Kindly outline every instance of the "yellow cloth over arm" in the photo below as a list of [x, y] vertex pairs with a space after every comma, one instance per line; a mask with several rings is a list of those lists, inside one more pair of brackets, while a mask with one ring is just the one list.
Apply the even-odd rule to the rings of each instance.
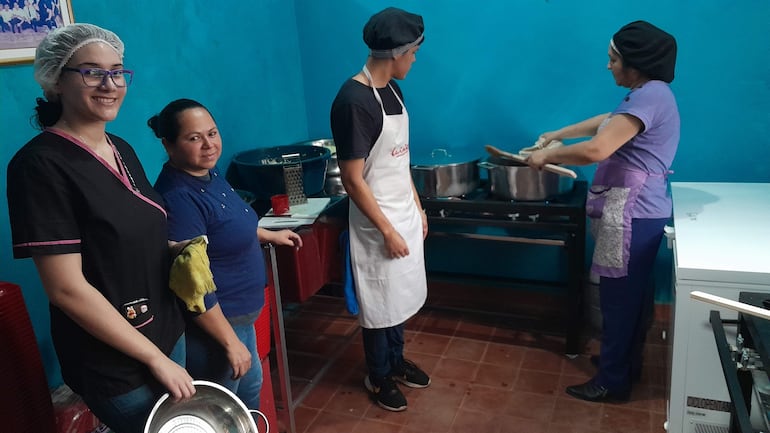
[[173, 261], [171, 268], [169, 285], [172, 291], [185, 303], [188, 310], [192, 312], [202, 313], [206, 311], [203, 296], [216, 290], [207, 253], [207, 237], [199, 236], [190, 241]]

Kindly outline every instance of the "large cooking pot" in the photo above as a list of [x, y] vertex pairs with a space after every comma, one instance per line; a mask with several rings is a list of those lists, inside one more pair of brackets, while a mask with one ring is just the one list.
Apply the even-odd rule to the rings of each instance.
[[437, 148], [423, 155], [411, 155], [412, 159], [411, 172], [415, 187], [419, 195], [426, 198], [445, 197], [460, 197], [476, 189], [479, 185], [479, 173], [478, 164], [481, 158], [477, 153], [466, 150]]
[[273, 195], [286, 193], [286, 184], [284, 178], [284, 168], [296, 164], [297, 158], [290, 156], [297, 154], [302, 168], [302, 179], [304, 195], [309, 196], [319, 193], [323, 190], [326, 175], [327, 163], [331, 156], [330, 150], [325, 147], [306, 144], [293, 144], [289, 145], [254, 149], [238, 153], [233, 158], [231, 165], [228, 169], [226, 177], [234, 188], [242, 189], [252, 192], [257, 200], [268, 200]]
[[533, 168], [525, 164], [514, 161], [510, 159], [492, 156], [477, 165], [488, 170], [490, 192], [495, 196], [506, 199], [524, 201], [536, 201], [545, 200], [571, 191], [574, 185], [574, 181], [571, 177], [563, 176], [550, 172]]

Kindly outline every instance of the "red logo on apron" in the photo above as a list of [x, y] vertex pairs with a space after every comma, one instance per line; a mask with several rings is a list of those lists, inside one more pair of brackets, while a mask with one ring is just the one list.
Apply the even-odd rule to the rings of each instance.
[[409, 149], [409, 144], [407, 143], [400, 146], [394, 147], [392, 151], [391, 152], [391, 156], [396, 157], [400, 157], [408, 153]]

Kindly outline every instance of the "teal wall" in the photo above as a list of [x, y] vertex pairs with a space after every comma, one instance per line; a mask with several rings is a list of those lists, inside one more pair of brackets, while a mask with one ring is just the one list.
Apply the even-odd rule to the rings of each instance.
[[[92, 22], [116, 31], [126, 43], [126, 65], [137, 72], [118, 119], [108, 127], [134, 145], [151, 179], [155, 179], [165, 155], [144, 122], [170, 100], [184, 96], [198, 99], [212, 110], [222, 131], [225, 147], [221, 165], [223, 169], [235, 152], [255, 147], [286, 144], [312, 137], [329, 137], [329, 107], [342, 81], [360, 68], [368, 54], [361, 38], [362, 27], [369, 15], [391, 4], [425, 15], [426, 41], [408, 78], [402, 84], [412, 120], [412, 146], [415, 151], [444, 147], [480, 149], [485, 142], [513, 150], [531, 144], [541, 132], [611, 109], [624, 94], [605, 69], [608, 39], [623, 23], [644, 18], [675, 34], [679, 43], [679, 60], [674, 85], [682, 117], [682, 138], [672, 181], [770, 182], [766, 156], [770, 138], [770, 50], [765, 26], [770, 20], [770, 2], [757, 0], [729, 3], [716, 0], [649, 0], [641, 13], [639, 4], [603, 0], [576, 2], [561, 0], [412, 1], [352, 0], [260, 0], [228, 3], [227, 7], [203, 7], [212, 2], [142, 0], [110, 2], [72, 0], [76, 22]], [[56, 386], [61, 380], [50, 340], [46, 300], [30, 260], [12, 260], [5, 191], [5, 166], [17, 149], [36, 133], [29, 121], [38, 91], [30, 65], [0, 66], [0, 234], [0, 280], [21, 284], [44, 358], [49, 383]], [[512, 268], [511, 261], [529, 255], [525, 250], [515, 257], [492, 250], [472, 257], [486, 257], [487, 271]], [[660, 259], [662, 274], [671, 261], [664, 251]], [[580, 168], [581, 177], [591, 179], [593, 168]], [[459, 254], [451, 263], [463, 263]]]
[[[677, 36], [679, 50], [676, 78], [672, 86], [678, 98], [682, 121], [682, 141], [674, 166], [673, 181], [769, 182], [770, 170], [764, 156], [770, 142], [770, 48], [767, 31], [770, 20], [770, 3], [764, 0], [729, 2], [714, 0], [651, 0], [643, 4], [608, 0], [582, 1], [550, 0], [497, 0], [477, 1], [445, 0], [440, 2], [365, 0], [333, 1], [295, 0], [307, 101], [309, 133], [314, 136], [329, 136], [329, 107], [342, 81], [359, 70], [368, 54], [360, 32], [369, 15], [390, 4], [424, 15], [426, 40], [408, 77], [402, 83], [411, 119], [411, 147], [417, 151], [443, 147], [481, 148], [486, 143], [514, 150], [531, 144], [542, 132], [613, 109], [627, 91], [615, 85], [610, 72], [606, 70], [608, 41], [614, 32], [624, 24], [641, 18], [650, 21]], [[590, 178], [594, 169], [585, 167], [580, 173]]]
[[[228, 3], [227, 7], [209, 7], [215, 3], [180, 0], [158, 1], [143, 0], [108, 2], [88, 0], [72, 0], [75, 21], [93, 23], [115, 31], [126, 44], [125, 65], [135, 71], [135, 78], [117, 119], [108, 126], [108, 130], [123, 137], [134, 146], [151, 180], [155, 179], [165, 159], [165, 153], [146, 125], [146, 120], [173, 99], [184, 97], [194, 98], [207, 105], [216, 118], [222, 134], [224, 149], [220, 167], [224, 170], [235, 152], [261, 146], [287, 144], [308, 138], [307, 125], [294, 6], [293, 2], [281, 0], [260, 0]], [[47, 302], [31, 260], [12, 260], [6, 197], [6, 165], [19, 147], [38, 132], [29, 125], [35, 98], [42, 93], [33, 78], [32, 65], [0, 66], [0, 173], [0, 280], [21, 284], [43, 356], [49, 383], [54, 386], [62, 382], [50, 338]]]

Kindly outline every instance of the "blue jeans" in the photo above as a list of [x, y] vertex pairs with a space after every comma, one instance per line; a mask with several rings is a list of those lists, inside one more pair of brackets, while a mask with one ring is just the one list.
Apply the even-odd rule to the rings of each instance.
[[239, 339], [249, 350], [251, 354], [251, 367], [244, 376], [236, 380], [232, 379], [233, 370], [222, 346], [200, 328], [194, 325], [189, 326], [187, 332], [187, 369], [194, 379], [206, 380], [220, 384], [237, 395], [249, 409], [259, 410], [260, 394], [263, 380], [261, 364], [257, 350], [255, 329], [252, 323], [234, 325], [230, 323]]
[[614, 393], [621, 394], [629, 392], [634, 377], [641, 374], [643, 348], [647, 331], [652, 323], [654, 308], [654, 298], [655, 288], [651, 278], [655, 259], [668, 218], [660, 219], [633, 219], [629, 262], [627, 276], [620, 278], [612, 278], [600, 277], [600, 307], [603, 320], [599, 370], [594, 380]]
[[[91, 411], [106, 425], [115, 433], [143, 433], [146, 422], [153, 407], [162, 394], [145, 384], [127, 393], [110, 398], [105, 398], [98, 395], [83, 395], [82, 398]], [[184, 367], [186, 347], [184, 333], [176, 343], [169, 357], [178, 364]]]
[[362, 335], [366, 361], [370, 379], [374, 385], [379, 385], [384, 377], [391, 375], [394, 368], [399, 367], [403, 362], [404, 332], [404, 323], [392, 327], [375, 329], [362, 328]]

